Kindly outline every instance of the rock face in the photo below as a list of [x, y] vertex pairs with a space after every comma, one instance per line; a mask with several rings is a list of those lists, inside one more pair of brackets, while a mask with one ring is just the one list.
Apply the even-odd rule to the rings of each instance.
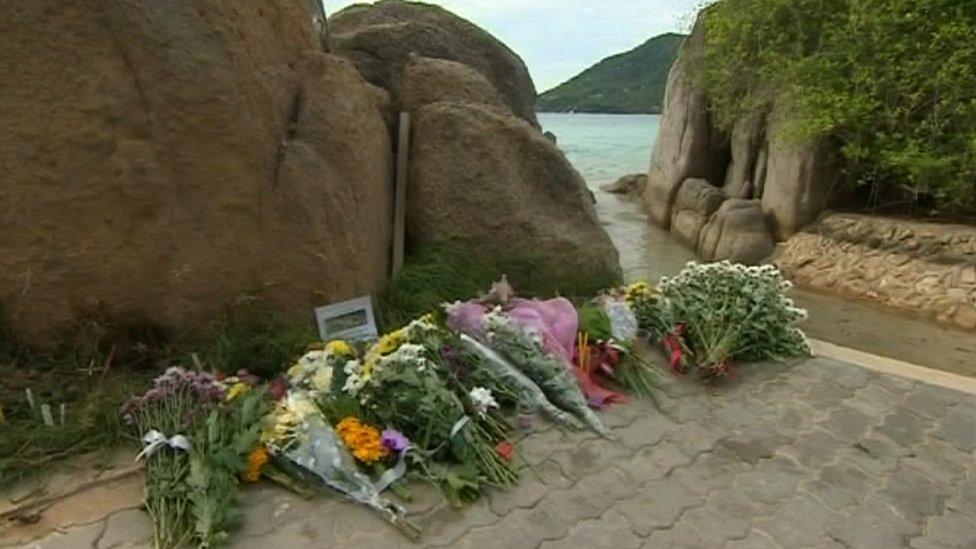
[[653, 153], [644, 200], [650, 219], [664, 228], [669, 228], [672, 220], [672, 208], [680, 187], [685, 180], [697, 178], [712, 182], [722, 180], [727, 156], [727, 138], [714, 128], [707, 107], [707, 100], [704, 94], [695, 87], [692, 68], [702, 53], [705, 39], [703, 22], [699, 21], [692, 33], [685, 41], [681, 52], [669, 75], [664, 110], [657, 139]]
[[622, 177], [613, 183], [602, 186], [601, 189], [606, 192], [613, 194], [627, 195], [633, 197], [642, 197], [647, 183], [647, 174], [642, 173], [640, 174], [633, 174]]
[[817, 290], [833, 291], [847, 296], [880, 302], [888, 306], [971, 330], [976, 330], [976, 228], [965, 226], [938, 225], [849, 214], [830, 214], [790, 238], [777, 253], [776, 263], [799, 285]]
[[725, 195], [722, 190], [712, 186], [705, 179], [688, 179], [680, 187], [674, 204], [671, 225], [672, 232], [677, 239], [686, 245], [693, 248], [697, 247], [701, 230], [726, 199]]
[[697, 250], [705, 259], [714, 261], [727, 260], [748, 264], [759, 263], [772, 254], [775, 248], [775, 243], [767, 228], [759, 200], [729, 199], [724, 201], [705, 226], [699, 238]]
[[404, 70], [412, 54], [462, 63], [481, 74], [494, 87], [504, 103], [518, 116], [538, 128], [535, 112], [536, 90], [524, 62], [511, 50], [484, 30], [440, 7], [428, 4], [395, 0], [383, 0], [370, 5], [355, 5], [333, 14], [329, 21], [333, 51], [351, 58], [368, 81], [391, 92], [395, 105], [401, 105]]
[[[696, 85], [693, 68], [700, 60], [707, 38], [701, 16], [671, 71], [659, 135], [653, 153], [644, 200], [651, 221], [672, 231], [678, 239], [693, 247], [705, 259], [725, 258], [746, 263], [761, 261], [772, 240], [785, 240], [816, 219], [830, 203], [833, 186], [831, 165], [825, 150], [817, 144], [798, 145], [790, 143], [778, 123], [778, 113], [759, 112], [736, 121], [728, 134], [715, 128], [708, 110], [708, 98]], [[703, 231], [702, 214], [676, 205], [686, 181], [706, 182], [730, 200], [750, 201], [736, 203], [721, 211], [728, 219], [708, 219], [711, 232]], [[688, 192], [694, 194], [701, 192], [700, 183]], [[761, 219], [756, 217], [756, 204], [760, 205]], [[721, 239], [714, 235], [721, 226]], [[764, 231], [769, 236], [761, 238], [757, 235]], [[735, 231], [748, 231], [739, 236]], [[708, 244], [703, 240], [710, 233]]]
[[512, 114], [491, 83], [480, 73], [468, 66], [458, 62], [414, 56], [404, 68], [402, 90], [402, 109], [412, 113], [427, 104], [445, 101], [476, 103], [494, 109], [503, 114]]
[[172, 329], [189, 330], [201, 326], [235, 301], [254, 294], [296, 319], [308, 320], [312, 306], [380, 289], [387, 277], [391, 216], [391, 146], [383, 116], [390, 103], [385, 92], [367, 84], [349, 61], [322, 53], [307, 0], [168, 1], [136, 0], [116, 3], [36, 0], [6, 3], [0, 23], [0, 89], [4, 90], [0, 108], [0, 163], [5, 169], [0, 197], [0, 296], [14, 325], [31, 339], [42, 339], [78, 315], [95, 308], [126, 318], [143, 318]]
[[424, 106], [415, 115], [409, 181], [408, 237], [413, 241], [460, 241], [473, 244], [476, 249], [489, 249], [522, 257], [537, 259], [541, 265], [558, 266], [564, 276], [604, 281], [620, 277], [619, 261], [612, 243], [598, 221], [583, 179], [556, 147], [537, 130], [524, 121], [476, 104], [440, 102]]
[[408, 185], [407, 244], [460, 242], [474, 253], [533, 263], [542, 277], [566, 286], [593, 285], [593, 289], [617, 282], [621, 273], [617, 251], [599, 222], [586, 183], [552, 141], [539, 132], [533, 111], [534, 86], [520, 59], [484, 31], [436, 6], [388, 0], [369, 6], [355, 6], [333, 15], [331, 30], [336, 51], [351, 58], [370, 80], [389, 89], [403, 110], [412, 114]]

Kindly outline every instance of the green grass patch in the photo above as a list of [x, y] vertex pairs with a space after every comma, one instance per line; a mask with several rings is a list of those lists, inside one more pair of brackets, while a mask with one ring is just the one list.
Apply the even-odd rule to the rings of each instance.
[[[128, 438], [119, 413], [121, 403], [135, 391], [141, 390], [152, 376], [158, 355], [170, 352], [166, 345], [160, 345], [159, 332], [147, 326], [122, 328], [87, 319], [68, 330], [62, 343], [54, 348], [38, 348], [24, 344], [4, 323], [0, 329], [0, 396], [4, 419], [0, 424], [0, 488], [32, 474], [41, 473], [49, 463], [99, 449], [118, 446]], [[49, 410], [50, 426], [45, 420], [44, 407]]]
[[273, 378], [291, 366], [296, 358], [306, 351], [309, 343], [318, 339], [317, 333], [313, 330], [311, 324], [304, 325], [290, 321], [280, 314], [261, 306], [242, 306], [234, 309], [227, 314], [224, 319], [217, 323], [201, 344], [201, 358], [206, 367], [230, 374], [242, 369], [265, 378]]
[[[0, 400], [4, 418], [0, 425], [0, 488], [41, 472], [48, 464], [84, 453], [136, 443], [134, 433], [122, 422], [120, 407], [128, 397], [144, 392], [152, 379], [170, 366], [195, 367], [194, 353], [206, 369], [234, 373], [241, 369], [269, 378], [282, 373], [315, 337], [311, 327], [295, 324], [259, 305], [235, 307], [209, 329], [197, 334], [169, 334], [145, 322], [118, 325], [101, 316], [84, 319], [66, 330], [62, 341], [50, 349], [23, 344], [7, 323], [0, 322]], [[54, 425], [46, 425], [42, 412], [43, 404], [49, 405]]]

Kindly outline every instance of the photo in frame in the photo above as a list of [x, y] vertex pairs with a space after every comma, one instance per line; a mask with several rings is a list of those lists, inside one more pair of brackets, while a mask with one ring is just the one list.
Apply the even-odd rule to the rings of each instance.
[[365, 296], [354, 299], [316, 308], [315, 315], [321, 341], [328, 341], [340, 339], [356, 341], [378, 339], [378, 334], [371, 296]]

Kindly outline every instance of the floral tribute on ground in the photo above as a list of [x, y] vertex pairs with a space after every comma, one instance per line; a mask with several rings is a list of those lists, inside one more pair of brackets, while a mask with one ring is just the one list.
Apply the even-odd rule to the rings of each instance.
[[482, 297], [448, 305], [368, 344], [337, 341], [313, 344], [280, 379], [261, 381], [243, 372], [232, 378], [174, 368], [163, 374], [145, 394], [126, 403], [123, 413], [142, 439], [140, 458], [147, 462], [146, 507], [153, 519], [155, 547], [172, 547], [189, 543], [208, 548], [226, 541], [236, 518], [235, 503], [240, 484], [267, 478], [309, 498], [321, 493], [336, 493], [369, 507], [413, 540], [421, 535], [396, 501], [409, 500], [411, 480], [430, 483], [457, 506], [518, 482], [518, 434], [537, 414], [567, 429], [588, 429], [612, 440], [596, 412], [635, 395], [656, 401], [661, 372], [635, 350], [642, 338], [663, 346], [676, 373], [696, 368], [705, 376], [728, 375], [735, 360], [762, 360], [810, 353], [802, 333], [793, 325], [804, 316], [783, 294], [789, 287], [774, 269], [717, 264], [691, 266], [656, 289], [644, 283], [609, 290], [579, 306], [564, 298], [545, 300], [519, 298], [504, 278]]

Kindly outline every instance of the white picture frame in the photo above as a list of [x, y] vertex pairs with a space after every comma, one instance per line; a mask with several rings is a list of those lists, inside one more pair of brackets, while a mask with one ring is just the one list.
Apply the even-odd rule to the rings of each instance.
[[365, 296], [317, 308], [314, 311], [321, 341], [344, 340], [358, 341], [378, 339], [378, 334], [371, 296]]

